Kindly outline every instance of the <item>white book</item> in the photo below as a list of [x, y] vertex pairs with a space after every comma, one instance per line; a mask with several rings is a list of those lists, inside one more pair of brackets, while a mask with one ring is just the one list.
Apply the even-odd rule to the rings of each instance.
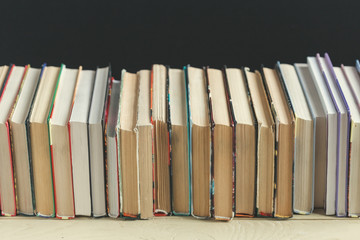
[[314, 165], [314, 145], [313, 120], [307, 101], [296, 72], [294, 66], [287, 64], [279, 64], [278, 66], [294, 112], [295, 120], [295, 138], [296, 140], [294, 146], [294, 184], [293, 193], [294, 191], [293, 207], [295, 212], [300, 212], [311, 213], [314, 205], [313, 191]]
[[312, 77], [307, 64], [299, 63], [294, 64], [303, 90], [314, 122], [314, 138], [313, 143], [314, 153], [314, 189], [314, 208], [324, 209], [325, 204], [326, 188], [327, 143], [326, 139], [327, 131], [327, 127], [326, 110], [321, 102], [321, 96], [315, 85], [314, 81]]
[[81, 72], [81, 67], [78, 69], [70, 69], [63, 65], [62, 64], [55, 97], [52, 110], [49, 121], [50, 145], [52, 164], [56, 213], [56, 217], [66, 219], [75, 217], [72, 177], [72, 169], [69, 132], [69, 121], [73, 100], [74, 92], [78, 78], [79, 72]]
[[73, 184], [75, 208], [75, 215], [91, 216], [91, 201], [90, 178], [89, 152], [88, 139], [88, 133], [87, 129], [88, 125], [88, 119], [94, 82], [95, 76], [95, 71], [89, 70], [82, 70], [77, 83], [72, 111], [69, 123], [70, 123], [71, 151], [72, 162]]
[[316, 57], [308, 57], [307, 60], [310, 72], [316, 88], [319, 93], [320, 99], [325, 111], [327, 119], [327, 137], [324, 138], [324, 141], [327, 141], [327, 151], [326, 186], [325, 209], [326, 215], [334, 215], [335, 213], [336, 184], [336, 174], [337, 152], [337, 138], [338, 134], [337, 127], [338, 122], [337, 119], [337, 112], [328, 89], [324, 78], [321, 70], [317, 62]]
[[120, 94], [120, 87], [121, 85], [119, 80], [113, 80], [112, 84], [107, 123], [106, 139], [107, 155], [107, 174], [108, 196], [108, 213], [110, 217], [118, 217], [120, 213], [119, 188], [119, 173], [118, 158], [117, 137], [116, 124], [117, 124], [119, 104]]
[[14, 181], [13, 166], [11, 150], [10, 135], [9, 117], [13, 109], [14, 103], [23, 78], [25, 68], [24, 67], [12, 65], [9, 70], [2, 93], [0, 99], [0, 185], [1, 207], [1, 215], [7, 215], [12, 216], [16, 215], [16, 198]]
[[105, 176], [105, 168], [104, 145], [105, 116], [105, 112], [107, 105], [108, 91], [108, 87], [110, 79], [110, 67], [106, 67], [102, 68], [97, 68], [96, 73], [95, 80], [90, 110], [88, 123], [90, 166], [91, 187], [92, 203], [92, 215], [96, 217], [106, 216], [106, 199]]
[[348, 111], [348, 107], [340, 88], [335, 74], [333, 68], [331, 61], [327, 53], [325, 53], [325, 57], [320, 57], [318, 53], [317, 58], [320, 67], [327, 82], [327, 86], [331, 95], [333, 101], [336, 108], [338, 118], [337, 133], [337, 149], [336, 178], [336, 202], [335, 208], [337, 216], [347, 216], [347, 182], [348, 174], [347, 176], [348, 164], [348, 156], [347, 154], [349, 141], [348, 140], [349, 118]]
[[[353, 217], [360, 217], [360, 190], [359, 186], [360, 178], [360, 115], [360, 108], [357, 103], [356, 94], [354, 94], [352, 87], [350, 83], [358, 80], [350, 73], [346, 70], [353, 67], [344, 67], [342, 64], [341, 68], [337, 67], [334, 67], [334, 70], [350, 111], [350, 124], [349, 139], [350, 145], [348, 154], [349, 158], [349, 165], [348, 174], [349, 178], [348, 185], [348, 216]], [[354, 68], [349, 70], [356, 70], [353, 72], [357, 74], [356, 69]]]

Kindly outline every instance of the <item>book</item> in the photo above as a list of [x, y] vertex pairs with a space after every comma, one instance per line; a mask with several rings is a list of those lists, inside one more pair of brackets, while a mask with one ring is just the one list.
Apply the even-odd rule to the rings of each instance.
[[27, 130], [27, 121], [30, 111], [31, 104], [34, 98], [41, 75], [45, 67], [39, 68], [33, 68], [28, 65], [26, 70], [24, 73], [24, 78], [21, 84], [20, 89], [15, 102], [13, 110], [9, 119], [13, 162], [14, 170], [14, 176], [16, 184], [17, 208], [17, 213], [24, 215], [34, 215], [35, 207], [33, 182], [32, 177], [31, 159], [28, 139], [30, 134]]
[[104, 152], [105, 154], [104, 138], [106, 118], [108, 102], [108, 95], [109, 85], [111, 78], [111, 69], [109, 65], [108, 67], [97, 68], [95, 75], [94, 85], [90, 108], [89, 112], [88, 125], [89, 152], [90, 166], [90, 173], [92, 208], [92, 216], [97, 217], [106, 216], [107, 212], [106, 201], [105, 174], [105, 159]]
[[71, 114], [69, 122], [70, 133], [71, 153], [72, 171], [74, 199], [75, 211], [75, 215], [91, 216], [92, 212], [91, 198], [90, 177], [89, 149], [88, 140], [88, 120], [95, 78], [95, 71], [91, 70], [81, 70], [76, 86]]
[[292, 217], [293, 207], [292, 209], [293, 198], [292, 200], [293, 184], [294, 144], [295, 140], [295, 125], [293, 111], [291, 106], [289, 103], [289, 98], [284, 86], [283, 79], [280, 79], [281, 75], [279, 77], [277, 70], [279, 70], [280, 65], [277, 65], [275, 69], [263, 67], [262, 69], [264, 85], [275, 122], [275, 181], [276, 187], [274, 195], [274, 217], [281, 218], [287, 218]]
[[151, 111], [150, 112], [151, 100], [150, 86], [151, 76], [151, 71], [147, 70], [141, 70], [137, 72], [138, 84], [139, 85], [138, 90], [137, 120], [135, 129], [136, 137], [137, 155], [139, 171], [140, 212], [140, 219], [147, 219], [153, 217], [153, 156], [152, 149], [153, 145], [152, 136]]
[[233, 191], [234, 193], [233, 185], [234, 187], [233, 177], [234, 173], [233, 144], [233, 125], [231, 122], [230, 114], [227, 101], [225, 82], [222, 71], [220, 70], [207, 67], [205, 74], [206, 80], [208, 87], [210, 111], [211, 131], [212, 170], [212, 207], [215, 220], [223, 220], [227, 221], [232, 219], [234, 214], [233, 209], [234, 198]]
[[6, 84], [8, 77], [9, 73], [10, 75], [9, 66], [5, 65], [2, 66], [0, 66], [0, 96], [1, 96]]
[[30, 141], [31, 151], [31, 158], [33, 173], [33, 177], [35, 193], [36, 211], [36, 215], [43, 217], [55, 217], [55, 208], [53, 183], [49, 136], [48, 117], [51, 112], [52, 104], [55, 91], [60, 73], [60, 67], [47, 66], [43, 70], [36, 95], [32, 105], [29, 120]]
[[69, 132], [70, 128], [69, 122], [73, 101], [76, 84], [82, 69], [81, 65], [78, 69], [71, 69], [62, 64], [61, 66], [59, 78], [52, 106], [49, 117], [49, 127], [50, 147], [52, 164], [56, 213], [56, 217], [62, 219], [69, 219], [75, 217], [74, 197], [73, 190], [72, 168], [71, 149]]
[[190, 215], [190, 168], [188, 138], [188, 112], [185, 76], [183, 69], [177, 69], [169, 68], [169, 92], [168, 90], [169, 98], [169, 118], [171, 129], [170, 127], [171, 156], [171, 169], [172, 197], [173, 215]]
[[205, 77], [205, 73], [203, 69], [187, 66], [185, 69], [185, 76], [187, 84], [187, 89], [189, 109], [190, 142], [190, 149], [191, 153], [190, 157], [191, 165], [191, 213], [194, 217], [203, 219], [211, 217], [211, 200], [210, 196], [211, 192], [211, 142], [210, 119], [209, 100], [206, 81]]
[[9, 68], [9, 73], [4, 81], [5, 85], [0, 97], [0, 185], [1, 207], [1, 215], [10, 216], [14, 216], [17, 214], [16, 203], [16, 199], [14, 177], [12, 153], [11, 149], [10, 132], [9, 116], [13, 110], [15, 100], [22, 82], [23, 78], [28, 66], [16, 66], [12, 64]]
[[336, 195], [335, 208], [337, 216], [346, 216], [347, 214], [348, 182], [348, 159], [349, 129], [349, 111], [347, 103], [344, 97], [333, 69], [333, 67], [329, 56], [326, 52], [324, 58], [317, 54], [317, 58], [319, 66], [323, 74], [325, 81], [333, 102], [335, 106], [338, 118], [337, 133], [337, 152], [336, 159], [337, 157], [336, 168]]
[[166, 89], [168, 78], [168, 73], [166, 67], [156, 63], [152, 68], [151, 79], [151, 84], [152, 94], [151, 100], [152, 118], [154, 142], [154, 211], [155, 215], [167, 215], [171, 213], [170, 171], [169, 140], [169, 132], [167, 120], [167, 103], [168, 105]]
[[319, 67], [317, 61], [317, 57], [308, 57], [307, 62], [314, 84], [316, 90], [319, 94], [320, 100], [323, 107], [325, 111], [326, 117], [326, 124], [327, 132], [323, 136], [322, 141], [326, 140], [326, 174], [325, 207], [325, 211], [326, 215], [335, 215], [336, 177], [337, 148], [337, 127], [338, 123], [337, 118], [337, 112], [328, 89], [324, 78], [322, 72]]
[[355, 67], [346, 67], [342, 64], [341, 67], [334, 67], [334, 71], [336, 75], [337, 79], [347, 103], [349, 108], [350, 114], [349, 139], [348, 160], [349, 164], [348, 173], [348, 197], [347, 201], [348, 207], [348, 217], [360, 217], [360, 193], [358, 185], [360, 178], [359, 166], [360, 160], [360, 108], [357, 104], [356, 94], [352, 90], [351, 84], [350, 83], [354, 80], [352, 75], [347, 73], [346, 69], [356, 73]]
[[360, 61], [358, 60], [357, 59], [355, 64], [357, 72], [360, 74]]
[[120, 93], [120, 81], [113, 79], [111, 85], [109, 106], [107, 122], [106, 127], [106, 160], [107, 164], [106, 169], [107, 195], [108, 201], [108, 215], [115, 218], [119, 217], [120, 213], [120, 206], [119, 183], [119, 163], [118, 158], [119, 155], [117, 143], [117, 136], [116, 125], [118, 120], [118, 116]]
[[228, 98], [229, 109], [234, 127], [234, 137], [233, 135], [234, 150], [233, 150], [236, 162], [235, 171], [235, 216], [244, 217], [253, 217], [255, 214], [256, 179], [256, 154], [257, 124], [252, 101], [249, 94], [249, 89], [246, 81], [244, 69], [232, 68], [225, 68], [224, 69], [225, 82]]
[[293, 136], [296, 140], [294, 144], [294, 166], [293, 183], [294, 181], [293, 190], [293, 208], [295, 213], [311, 213], [313, 210], [313, 198], [314, 191], [313, 187], [314, 173], [314, 125], [312, 116], [302, 88], [294, 66], [287, 64], [280, 64], [279, 61], [276, 67], [279, 73], [280, 79], [285, 91], [284, 92], [288, 97], [290, 105], [290, 114], [292, 111], [295, 118], [294, 127], [295, 132]]
[[274, 209], [275, 171], [275, 126], [274, 121], [267, 98], [263, 82], [263, 75], [258, 71], [252, 72], [246, 67], [245, 72], [246, 81], [248, 85], [251, 98], [253, 103], [255, 115], [257, 120], [257, 149], [256, 166], [257, 170], [256, 175], [256, 213], [258, 216], [269, 217], [273, 216]]
[[325, 205], [326, 187], [326, 176], [327, 154], [327, 125], [326, 110], [322, 104], [321, 99], [321, 93], [317, 89], [314, 81], [311, 75], [308, 65], [304, 63], [295, 63], [295, 68], [297, 72], [299, 80], [308, 104], [309, 109], [311, 113], [313, 121], [314, 132], [313, 139], [313, 145], [314, 165], [313, 186], [314, 196], [313, 194], [314, 202], [314, 208], [324, 209]]
[[138, 95], [138, 81], [137, 74], [128, 72], [124, 69], [122, 72], [119, 114], [117, 128], [117, 134], [119, 149], [120, 171], [120, 187], [121, 215], [126, 218], [138, 218], [140, 213], [139, 204], [139, 165], [137, 155], [136, 133], [134, 130], [136, 126], [137, 107]]
[[[356, 104], [357, 102], [358, 107], [360, 107], [360, 93], [359, 95], [360, 89], [360, 77], [359, 73], [356, 68], [357, 67], [351, 66], [344, 66], [343, 69], [346, 74], [350, 87], [350, 89], [355, 98]], [[359, 64], [359, 68], [360, 70], [360, 65], [358, 61], [356, 62]]]

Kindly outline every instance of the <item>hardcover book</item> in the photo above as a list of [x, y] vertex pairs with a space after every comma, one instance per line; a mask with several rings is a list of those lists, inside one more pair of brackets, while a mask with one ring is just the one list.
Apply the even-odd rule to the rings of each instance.
[[276, 187], [274, 195], [274, 217], [283, 218], [287, 218], [292, 217], [293, 208], [292, 207], [293, 175], [295, 131], [295, 127], [293, 111], [289, 102], [289, 98], [281, 78], [280, 79], [276, 69], [267, 68], [263, 67], [262, 69], [264, 85], [275, 122], [275, 181]]
[[295, 119], [294, 126], [295, 133], [294, 154], [294, 174], [293, 179], [294, 184], [293, 189], [293, 208], [295, 213], [310, 213], [313, 209], [314, 191], [313, 187], [314, 173], [314, 128], [313, 119], [295, 69], [294, 66], [287, 64], [280, 64], [279, 61], [276, 67], [278, 71], [280, 80], [284, 88], [284, 93], [288, 96], [288, 100], [290, 105], [289, 109], [293, 112]]
[[[308, 105], [313, 121], [314, 132], [313, 139], [313, 147], [314, 151], [313, 153], [314, 163], [313, 186], [314, 196], [313, 194], [314, 208], [324, 209], [325, 205], [326, 187], [326, 173], [327, 151], [327, 143], [326, 139], [327, 131], [327, 127], [326, 110], [322, 104], [321, 99], [321, 94], [317, 89], [315, 85], [314, 81], [311, 75], [308, 65], [303, 63], [295, 63], [295, 68]], [[308, 213], [308, 210], [304, 211]]]
[[37, 90], [38, 83], [45, 66], [41, 69], [37, 68], [33, 68], [28, 65], [12, 112], [9, 119], [10, 127], [10, 132], [12, 148], [12, 154], [14, 169], [14, 175], [16, 184], [17, 210], [19, 214], [28, 215], [34, 215], [35, 209], [34, 192], [30, 150], [29, 145], [29, 134], [26, 123], [30, 111], [31, 105]]
[[360, 69], [360, 65], [358, 61], [357, 60], [357, 65], [356, 67], [352, 66], [344, 66], [343, 69], [346, 74], [349, 77], [347, 77], [350, 87], [350, 89], [355, 98], [355, 100], [359, 108], [360, 108], [360, 77], [359, 73], [356, 68], [358, 68], [359, 71]]
[[137, 74], [139, 84], [136, 127], [134, 130], [136, 134], [137, 158], [138, 159], [139, 173], [140, 211], [140, 219], [147, 219], [153, 217], [153, 158], [152, 149], [153, 145], [152, 138], [151, 109], [150, 110], [151, 102], [151, 92], [150, 87], [151, 75], [151, 71], [147, 70], [140, 70]]
[[71, 115], [69, 122], [70, 133], [71, 153], [73, 184], [75, 215], [91, 216], [91, 201], [90, 178], [89, 148], [88, 141], [88, 120], [91, 101], [94, 84], [95, 75], [95, 71], [91, 70], [82, 70], [78, 79], [75, 92]]
[[1, 214], [8, 216], [15, 216], [17, 212], [16, 207], [16, 199], [14, 177], [13, 164], [12, 151], [10, 137], [10, 128], [9, 119], [10, 115], [13, 110], [15, 101], [22, 81], [27, 70], [28, 66], [24, 67], [20, 66], [11, 65], [9, 69], [9, 73], [4, 81], [5, 85], [0, 97], [0, 185], [1, 207]]
[[156, 64], [152, 68], [151, 79], [152, 99], [151, 103], [154, 144], [154, 189], [154, 211], [155, 215], [167, 215], [171, 213], [171, 194], [170, 187], [171, 189], [170, 178], [170, 153], [169, 132], [167, 118], [167, 103], [168, 105], [166, 87], [168, 75], [166, 67], [162, 65]]
[[233, 127], [233, 155], [236, 163], [234, 175], [235, 183], [235, 216], [244, 217], [253, 217], [255, 213], [256, 181], [256, 155], [257, 127], [256, 119], [251, 98], [245, 76], [244, 69], [230, 68], [224, 67], [224, 72], [225, 84], [228, 101], [228, 106]]
[[55, 208], [52, 169], [50, 151], [48, 117], [51, 112], [52, 104], [55, 91], [60, 74], [60, 68], [58, 67], [46, 66], [42, 72], [41, 77], [34, 101], [33, 101], [30, 114], [28, 120], [28, 132], [30, 132], [30, 138], [31, 160], [33, 172], [33, 177], [35, 193], [36, 211], [36, 215], [44, 217], [55, 217]]
[[[319, 95], [321, 102], [326, 114], [326, 118], [327, 134], [322, 135], [326, 140], [326, 154], [327, 158], [326, 163], [326, 175], [325, 205], [325, 209], [326, 215], [334, 215], [335, 213], [336, 180], [337, 147], [337, 136], [338, 132], [337, 130], [338, 122], [337, 118], [338, 118], [336, 109], [326, 84], [323, 74], [318, 65], [318, 61], [316, 57], [308, 57], [307, 61], [312, 78], [315, 88]], [[316, 122], [316, 128], [318, 125]]]
[[[356, 98], [354, 93], [352, 90], [350, 82], [354, 80], [352, 75], [347, 73], [345, 66], [341, 65], [341, 67], [334, 67], [334, 71], [338, 80], [340, 86], [349, 108], [350, 114], [349, 139], [348, 160], [349, 164], [348, 175], [348, 196], [347, 200], [348, 208], [348, 217], [360, 217], [360, 193], [358, 185], [360, 178], [359, 166], [360, 162], [360, 108], [357, 104]], [[356, 71], [354, 67], [352, 67], [352, 71]]]
[[113, 79], [111, 84], [110, 97], [109, 107], [106, 128], [106, 160], [107, 164], [106, 169], [107, 174], [106, 175], [107, 189], [108, 215], [115, 218], [119, 217], [120, 213], [120, 205], [119, 182], [119, 156], [116, 126], [118, 119], [118, 115], [120, 95], [120, 87], [121, 85], [119, 80], [115, 80]]
[[185, 74], [183, 69], [168, 69], [169, 75], [169, 88], [168, 92], [169, 100], [169, 120], [170, 124], [171, 160], [171, 165], [172, 177], [171, 181], [172, 185], [172, 195], [173, 215], [190, 215], [190, 168], [188, 138], [188, 110], [186, 90]]
[[108, 97], [109, 84], [111, 80], [111, 71], [110, 67], [97, 68], [95, 75], [95, 79], [89, 115], [88, 122], [89, 150], [91, 188], [92, 210], [92, 215], [95, 217], [99, 217], [106, 216], [107, 212], [106, 202], [105, 171], [105, 152], [104, 139], [106, 119], [107, 115]]
[[274, 212], [275, 168], [275, 126], [274, 121], [267, 98], [263, 82], [263, 77], [259, 71], [252, 72], [246, 68], [245, 73], [246, 80], [248, 85], [251, 98], [254, 106], [254, 110], [257, 121], [257, 149], [256, 166], [257, 170], [256, 177], [256, 214], [259, 216], [268, 217], [272, 217]]
[[191, 213], [194, 217], [203, 219], [211, 217], [211, 200], [210, 196], [211, 192], [211, 139], [210, 118], [209, 100], [206, 81], [205, 77], [205, 73], [203, 69], [187, 66], [185, 69], [185, 76], [187, 83], [187, 89], [189, 109], [190, 145], [191, 177]]
[[233, 171], [234, 167], [233, 150], [233, 127], [228, 106], [226, 93], [225, 82], [222, 71], [220, 70], [207, 67], [205, 76], [208, 87], [210, 111], [211, 128], [212, 164], [212, 207], [215, 220], [223, 220], [227, 221], [232, 219], [234, 214], [233, 209], [234, 192], [233, 185]]
[[140, 213], [139, 178], [139, 165], [137, 156], [136, 133], [134, 130], [136, 126], [137, 105], [138, 97], [138, 81], [137, 74], [128, 72], [123, 69], [121, 83], [120, 103], [117, 130], [117, 136], [119, 148], [120, 174], [120, 187], [121, 215], [126, 218], [138, 218]]
[[75, 88], [78, 78], [81, 73], [82, 67], [78, 69], [69, 69], [62, 63], [58, 83], [56, 88], [52, 106], [49, 117], [50, 147], [52, 163], [55, 198], [56, 216], [57, 218], [64, 219], [74, 218], [75, 215], [72, 172], [71, 151], [69, 131], [70, 131], [69, 120], [71, 113]]
[[336, 191], [335, 193], [336, 197], [335, 204], [336, 216], [346, 216], [347, 214], [348, 183], [348, 165], [349, 123], [349, 109], [345, 98], [344, 97], [335, 74], [333, 68], [329, 55], [325, 52], [325, 57], [323, 58], [317, 53], [317, 59], [318, 63], [323, 75], [326, 82], [326, 85], [331, 96], [333, 102], [335, 106], [338, 118], [337, 133], [337, 146], [336, 179]]

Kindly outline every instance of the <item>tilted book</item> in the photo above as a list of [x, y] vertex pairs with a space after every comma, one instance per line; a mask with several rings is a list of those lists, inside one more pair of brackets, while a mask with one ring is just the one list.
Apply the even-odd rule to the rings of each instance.
[[33, 68], [28, 65], [27, 69], [14, 105], [14, 108], [9, 119], [10, 125], [10, 132], [12, 147], [12, 153], [14, 169], [14, 175], [16, 184], [17, 210], [19, 214], [28, 215], [34, 215], [35, 209], [34, 191], [33, 182], [31, 162], [31, 152], [29, 146], [29, 132], [27, 126], [27, 120], [34, 97], [36, 93], [38, 84], [44, 67], [40, 68]]
[[247, 67], [245, 70], [245, 77], [249, 88], [250, 96], [252, 100], [257, 121], [257, 136], [256, 179], [256, 212], [257, 216], [268, 217], [272, 217], [274, 212], [274, 201], [275, 179], [275, 124], [265, 90], [263, 81], [263, 77], [259, 71], [251, 72]]
[[295, 119], [294, 125], [295, 137], [296, 141], [294, 143], [294, 165], [293, 208], [295, 213], [303, 212], [308, 213], [312, 212], [314, 199], [313, 195], [314, 193], [314, 187], [313, 183], [314, 179], [314, 130], [313, 119], [295, 69], [294, 66], [287, 64], [281, 64], [278, 62], [276, 66], [279, 76], [279, 78], [284, 88], [284, 92], [288, 99], [289, 104], [289, 108], [293, 114]]
[[256, 160], [257, 124], [252, 102], [246, 80], [244, 69], [228, 68], [225, 65], [224, 70], [224, 77], [229, 110], [233, 129], [233, 144], [234, 172], [234, 189], [235, 193], [234, 202], [234, 208], [235, 216], [240, 217], [253, 217], [255, 213], [256, 181]]
[[31, 111], [28, 120], [28, 127], [30, 134], [31, 162], [32, 162], [33, 176], [35, 193], [36, 211], [36, 215], [44, 217], [55, 217], [55, 208], [52, 169], [50, 152], [50, 148], [48, 118], [51, 112], [50, 109], [52, 108], [53, 98], [56, 92], [56, 88], [60, 73], [60, 67], [54, 67], [46, 66], [42, 72], [41, 77], [36, 95], [32, 104]]
[[10, 115], [13, 110], [15, 100], [21, 85], [23, 79], [28, 67], [16, 66], [12, 64], [9, 69], [9, 72], [5, 80], [5, 85], [0, 97], [0, 185], [1, 207], [1, 214], [8, 216], [15, 216], [17, 212], [14, 176], [12, 152], [11, 148], [10, 133], [10, 128], [9, 119]]

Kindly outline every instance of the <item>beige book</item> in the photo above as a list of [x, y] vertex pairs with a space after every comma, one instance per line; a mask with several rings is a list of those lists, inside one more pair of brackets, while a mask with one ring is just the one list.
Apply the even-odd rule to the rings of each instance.
[[169, 134], [167, 122], [167, 95], [166, 91], [167, 71], [166, 66], [155, 64], [152, 69], [152, 116], [154, 143], [154, 167], [155, 171], [154, 182], [155, 193], [154, 198], [154, 213], [161, 215], [163, 214], [168, 215], [171, 211], [171, 200], [170, 183], [169, 138]]
[[13, 163], [11, 148], [10, 136], [10, 132], [9, 117], [13, 109], [15, 100], [19, 90], [23, 77], [26, 68], [19, 66], [11, 65], [9, 72], [5, 80], [5, 86], [1, 95], [0, 100], [0, 185], [1, 207], [1, 214], [8, 216], [13, 216], [17, 214], [16, 207], [16, 200], [14, 180]]
[[70, 140], [69, 133], [70, 129], [69, 122], [72, 108], [74, 93], [77, 81], [81, 73], [82, 67], [78, 69], [70, 69], [63, 65], [62, 64], [55, 97], [49, 121], [50, 143], [52, 163], [54, 184], [55, 199], [56, 213], [56, 217], [64, 219], [75, 217], [74, 198], [73, 192], [72, 169], [70, 146]]
[[257, 214], [260, 216], [273, 216], [274, 191], [275, 185], [274, 179], [275, 169], [275, 126], [273, 118], [267, 98], [261, 74], [257, 71], [253, 72], [247, 69], [245, 71], [250, 94], [253, 104], [255, 114], [257, 121], [257, 178], [256, 182], [257, 186], [256, 203]]
[[[293, 213], [292, 205], [293, 183], [294, 148], [295, 136], [295, 126], [293, 112], [289, 105], [289, 99], [282, 83], [275, 69], [263, 68], [264, 78], [264, 83], [267, 93], [268, 98], [275, 120], [276, 127], [275, 132], [276, 136], [275, 140], [276, 172], [276, 177], [275, 181], [276, 187], [274, 203], [274, 217], [287, 218], [292, 217]], [[310, 141], [309, 149], [306, 150], [311, 152], [305, 152], [305, 157], [301, 159], [302, 163], [306, 158], [311, 158], [307, 161], [312, 161], [312, 137], [312, 125], [310, 121], [310, 126], [306, 129], [309, 131], [305, 133], [308, 137], [307, 141]], [[312, 198], [311, 189], [305, 196], [311, 199]], [[311, 182], [312, 178], [306, 182], [308, 187]], [[304, 170], [302, 169], [303, 174], [307, 173], [308, 168]], [[303, 126], [297, 126], [302, 130], [304, 130]], [[298, 198], [305, 197], [301, 195], [297, 195]], [[300, 146], [301, 150], [306, 148]], [[304, 139], [301, 135], [300, 133], [300, 138]], [[302, 166], [296, 165], [300, 168]]]
[[173, 213], [176, 215], [180, 214], [183, 215], [190, 215], [190, 185], [189, 178], [190, 180], [189, 163], [188, 138], [188, 129], [187, 124], [188, 120], [187, 111], [186, 86], [184, 70], [180, 69], [169, 69], [169, 104], [171, 124], [171, 157], [172, 179], [172, 191]]
[[34, 215], [35, 205], [33, 198], [34, 190], [32, 182], [32, 171], [30, 163], [30, 150], [28, 147], [28, 141], [29, 133], [27, 130], [27, 120], [33, 99], [35, 95], [39, 80], [40, 79], [41, 69], [35, 68], [28, 66], [21, 85], [13, 111], [9, 119], [11, 132], [10, 130], [12, 145], [12, 154], [14, 169], [14, 175], [16, 179], [16, 187], [17, 205], [18, 213], [26, 215]]
[[123, 217], [137, 218], [140, 212], [139, 205], [139, 171], [137, 153], [136, 133], [134, 130], [136, 126], [137, 105], [138, 97], [138, 81], [137, 74], [127, 72], [123, 69], [122, 76], [122, 85], [121, 89], [119, 113], [117, 129], [119, 149], [121, 193], [120, 192], [121, 210]]
[[50, 66], [44, 68], [38, 88], [32, 107], [29, 121], [30, 125], [31, 159], [32, 163], [34, 186], [35, 191], [36, 213], [38, 216], [51, 217], [55, 216], [54, 196], [50, 150], [49, 136], [48, 119], [60, 71], [60, 67], [54, 67]]
[[188, 87], [189, 101], [190, 133], [191, 159], [191, 178], [192, 216], [199, 218], [207, 218], [211, 217], [211, 200], [210, 196], [211, 190], [211, 140], [208, 96], [204, 69], [187, 66], [187, 71]]
[[227, 68], [225, 72], [229, 89], [229, 94], [231, 98], [231, 103], [235, 127], [235, 154], [236, 158], [235, 181], [235, 216], [254, 216], [255, 212], [256, 180], [256, 129], [255, 124], [256, 120], [250, 96], [246, 80], [244, 76], [244, 72], [240, 69], [234, 68]]
[[88, 142], [88, 120], [91, 101], [93, 88], [94, 87], [95, 71], [91, 70], [82, 70], [77, 82], [71, 115], [69, 122], [70, 128], [71, 156], [72, 164], [73, 186], [75, 210], [75, 215], [91, 216], [91, 202], [90, 179], [89, 147]]
[[151, 72], [148, 70], [142, 70], [137, 73], [138, 82], [139, 86], [138, 91], [137, 120], [135, 131], [136, 135], [137, 155], [139, 180], [140, 206], [140, 219], [146, 219], [153, 217], [153, 173], [152, 150], [152, 129], [151, 118], [150, 103], [151, 99], [150, 90], [150, 76]]
[[213, 211], [215, 220], [231, 220], [233, 216], [233, 146], [233, 132], [227, 100], [224, 80], [222, 71], [217, 69], [207, 68], [207, 78], [210, 96], [211, 112], [211, 120], [213, 124], [212, 131], [212, 143], [213, 165], [213, 177], [212, 175], [213, 183]]

